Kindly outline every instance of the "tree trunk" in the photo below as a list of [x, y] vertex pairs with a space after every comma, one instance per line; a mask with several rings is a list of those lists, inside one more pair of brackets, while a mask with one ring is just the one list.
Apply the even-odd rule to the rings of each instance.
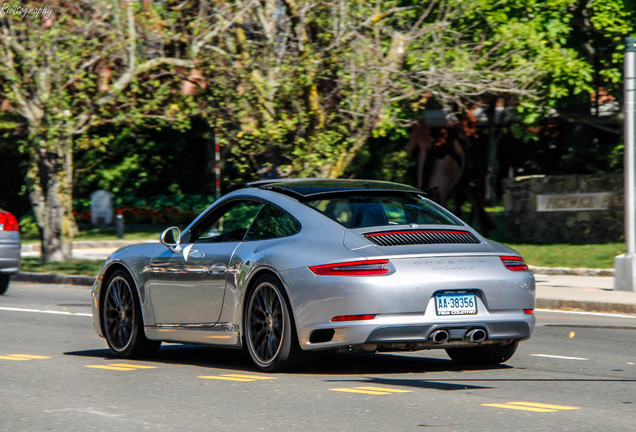
[[399, 70], [404, 60], [405, 55], [409, 42], [405, 36], [399, 32], [395, 32], [392, 37], [391, 43], [383, 60], [381, 69], [376, 73], [376, 82], [374, 88], [375, 92], [371, 97], [370, 109], [367, 113], [362, 125], [358, 125], [353, 135], [352, 143], [345, 151], [341, 153], [338, 159], [330, 166], [323, 168], [323, 173], [327, 173], [327, 177], [332, 178], [338, 178], [342, 176], [347, 168], [361, 149], [365, 145], [379, 121], [386, 106], [386, 98], [393, 76], [392, 71]]
[[72, 240], [77, 230], [72, 211], [72, 156], [70, 141], [57, 146], [43, 144], [38, 146], [30, 158], [27, 173], [27, 182], [31, 203], [34, 210], [41, 241], [41, 260], [45, 262], [67, 260], [72, 258]]

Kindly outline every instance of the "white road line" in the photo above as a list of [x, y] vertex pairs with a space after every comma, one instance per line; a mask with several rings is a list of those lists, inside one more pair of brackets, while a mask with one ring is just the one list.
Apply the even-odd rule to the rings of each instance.
[[535, 309], [535, 312], [545, 312], [560, 313], [567, 314], [584, 315], [599, 316], [610, 317], [614, 317], [627, 318], [636, 319], [636, 315], [619, 314], [607, 313], [592, 312], [576, 311], [550, 310], [552, 309]]
[[29, 313], [40, 313], [49, 314], [66, 315], [79, 316], [88, 317], [92, 317], [92, 314], [62, 311], [43, 310], [35, 309], [13, 308], [5, 307], [0, 307], [0, 311], [26, 312]]
[[589, 360], [589, 358], [570, 357], [566, 356], [551, 355], [545, 354], [530, 354], [530, 356], [540, 357], [556, 359], [572, 360], [576, 360], [583, 361]]

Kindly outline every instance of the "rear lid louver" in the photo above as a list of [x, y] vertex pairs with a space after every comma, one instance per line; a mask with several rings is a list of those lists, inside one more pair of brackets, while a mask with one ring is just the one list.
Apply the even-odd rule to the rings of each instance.
[[481, 242], [471, 233], [467, 231], [455, 230], [403, 230], [399, 231], [391, 231], [367, 233], [363, 234], [364, 237], [381, 246], [397, 246], [410, 245], [433, 244], [480, 244]]

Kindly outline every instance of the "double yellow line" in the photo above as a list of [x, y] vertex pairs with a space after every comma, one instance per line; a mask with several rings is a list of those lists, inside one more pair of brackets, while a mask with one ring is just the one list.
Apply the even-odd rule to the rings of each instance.
[[351, 393], [357, 393], [375, 395], [386, 395], [402, 393], [406, 393], [413, 392], [410, 390], [396, 389], [383, 387], [365, 386], [359, 386], [361, 387], [347, 388], [333, 388], [329, 390], [335, 391]]
[[37, 359], [49, 359], [52, 357], [46, 356], [31, 355], [21, 354], [12, 354], [8, 355], [0, 356], [0, 360], [24, 361], [32, 360]]
[[87, 365], [86, 368], [91, 368], [111, 370], [120, 371], [131, 371], [138, 370], [151, 369], [158, 368], [155, 366], [149, 366], [133, 364], [123, 363], [114, 363], [106, 365]]
[[241, 382], [248, 382], [262, 380], [274, 380], [278, 378], [274, 377], [258, 375], [237, 374], [225, 374], [218, 376], [200, 376], [197, 378], [216, 380], [221, 380]]
[[517, 410], [521, 410], [535, 412], [554, 412], [564, 410], [574, 410], [581, 409], [577, 407], [545, 404], [529, 402], [509, 402], [502, 404], [482, 404], [482, 406], [485, 406], [501, 408]]

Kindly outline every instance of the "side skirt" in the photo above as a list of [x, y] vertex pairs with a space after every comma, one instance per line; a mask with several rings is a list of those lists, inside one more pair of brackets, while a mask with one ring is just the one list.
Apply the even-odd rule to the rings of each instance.
[[218, 323], [213, 325], [172, 325], [146, 326], [144, 329], [147, 339], [154, 340], [194, 344], [211, 345], [216, 345], [232, 347], [240, 347], [241, 345], [238, 326], [231, 323]]

